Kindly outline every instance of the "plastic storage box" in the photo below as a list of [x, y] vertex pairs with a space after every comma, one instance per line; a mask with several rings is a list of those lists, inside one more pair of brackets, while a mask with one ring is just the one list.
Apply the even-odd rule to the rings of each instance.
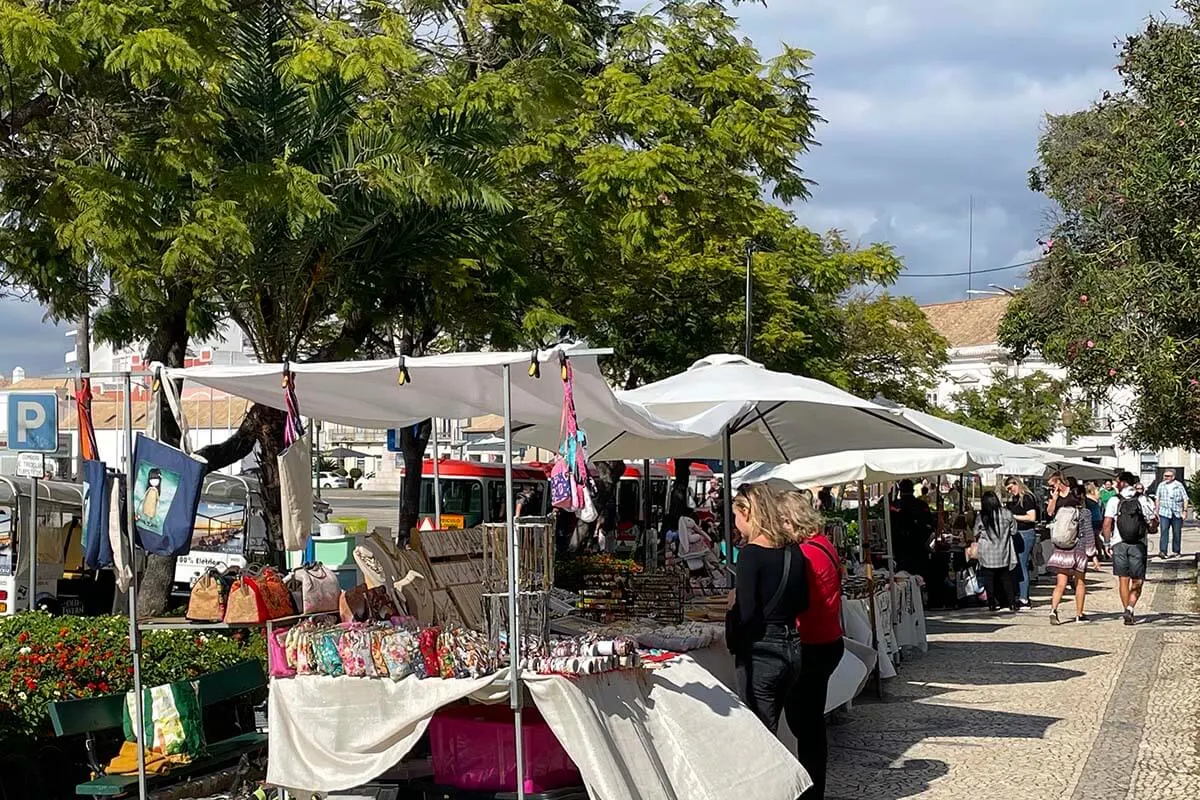
[[[430, 741], [435, 783], [469, 791], [490, 792], [510, 792], [516, 790], [515, 734], [512, 711], [508, 706], [473, 706], [463, 705], [444, 708], [435, 714], [429, 726]], [[532, 708], [523, 709], [524, 792], [539, 793], [564, 787], [579, 786], [582, 782], [580, 773], [542, 717]]]

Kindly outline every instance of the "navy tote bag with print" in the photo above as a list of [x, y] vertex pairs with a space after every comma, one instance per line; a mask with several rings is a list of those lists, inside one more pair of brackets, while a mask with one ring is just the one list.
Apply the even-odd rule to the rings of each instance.
[[189, 552], [206, 469], [205, 461], [138, 433], [135, 447], [133, 489], [134, 517], [138, 542], [149, 553], [165, 556], [185, 555]]
[[104, 462], [86, 459], [83, 463], [84, 489], [83, 518], [85, 563], [88, 568], [99, 569], [113, 566], [113, 555], [109, 535], [111, 487], [111, 478]]

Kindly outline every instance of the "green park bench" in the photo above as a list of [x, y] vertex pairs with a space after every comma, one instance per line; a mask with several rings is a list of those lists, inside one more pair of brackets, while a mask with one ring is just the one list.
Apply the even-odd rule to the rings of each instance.
[[[136, 792], [137, 776], [105, 775], [95, 753], [95, 734], [122, 729], [124, 694], [49, 703], [48, 708], [56, 737], [86, 735], [89, 762], [97, 777], [76, 787], [76, 795], [96, 797], [117, 797]], [[148, 786], [159, 786], [191, 776], [203, 775], [236, 762], [244, 755], [254, 754], [266, 747], [267, 735], [251, 731], [220, 741], [207, 743], [207, 755], [189, 764], [176, 767], [164, 775], [147, 776]], [[199, 677], [199, 699], [204, 708], [251, 693], [267, 685], [261, 662], [248, 660], [222, 670]]]

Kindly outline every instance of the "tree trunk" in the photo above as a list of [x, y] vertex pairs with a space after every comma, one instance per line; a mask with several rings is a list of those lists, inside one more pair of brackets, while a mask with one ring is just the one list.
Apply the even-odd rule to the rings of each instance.
[[402, 482], [398, 523], [399, 529], [397, 533], [400, 542], [408, 541], [411, 531], [416, 528], [419, 522], [419, 510], [424, 456], [432, 431], [432, 420], [426, 420], [418, 424], [405, 427], [399, 431], [401, 448], [404, 464], [404, 477]]
[[617, 485], [626, 468], [625, 461], [600, 461], [594, 464], [596, 473], [593, 480], [594, 488], [593, 503], [599, 513], [598, 520], [588, 523], [577, 519], [575, 534], [571, 542], [571, 551], [575, 552], [584, 548], [594, 538], [598, 525], [602, 521], [608, 521], [605, 530], [615, 535], [616, 531], [616, 520], [615, 507]]
[[[158, 329], [151, 337], [144, 356], [147, 363], [161, 362], [168, 367], [183, 367], [189, 338], [187, 316], [195, 290], [188, 284], [181, 284], [169, 289]], [[143, 616], [161, 615], [168, 609], [176, 562], [176, 558], [148, 554], [137, 597], [138, 613]], [[168, 404], [164, 401], [160, 406], [160, 428], [163, 441], [178, 447], [181, 433]], [[127, 607], [128, 601], [119, 591], [115, 601], [118, 608]], [[131, 474], [126, 480], [132, 480]]]
[[677, 530], [680, 518], [688, 509], [688, 502], [691, 480], [691, 466], [694, 460], [686, 459], [674, 459], [674, 474], [668, 507], [663, 526], [663, 530]]

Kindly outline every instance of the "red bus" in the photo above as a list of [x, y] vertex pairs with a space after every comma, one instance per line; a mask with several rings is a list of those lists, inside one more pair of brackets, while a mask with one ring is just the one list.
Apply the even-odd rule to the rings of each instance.
[[[461, 526], [470, 527], [483, 523], [501, 523], [506, 520], [505, 501], [505, 469], [503, 464], [466, 461], [443, 458], [438, 461], [439, 482], [441, 489], [441, 509], [443, 527]], [[519, 496], [523, 490], [529, 490], [532, 496], [520, 509], [520, 516], [536, 517], [549, 515], [548, 485], [545, 472], [538, 467], [527, 465], [513, 465], [514, 495]], [[432, 523], [435, 512], [434, 496], [433, 463], [430, 458], [423, 462], [419, 508], [419, 517], [422, 522], [427, 519]]]

